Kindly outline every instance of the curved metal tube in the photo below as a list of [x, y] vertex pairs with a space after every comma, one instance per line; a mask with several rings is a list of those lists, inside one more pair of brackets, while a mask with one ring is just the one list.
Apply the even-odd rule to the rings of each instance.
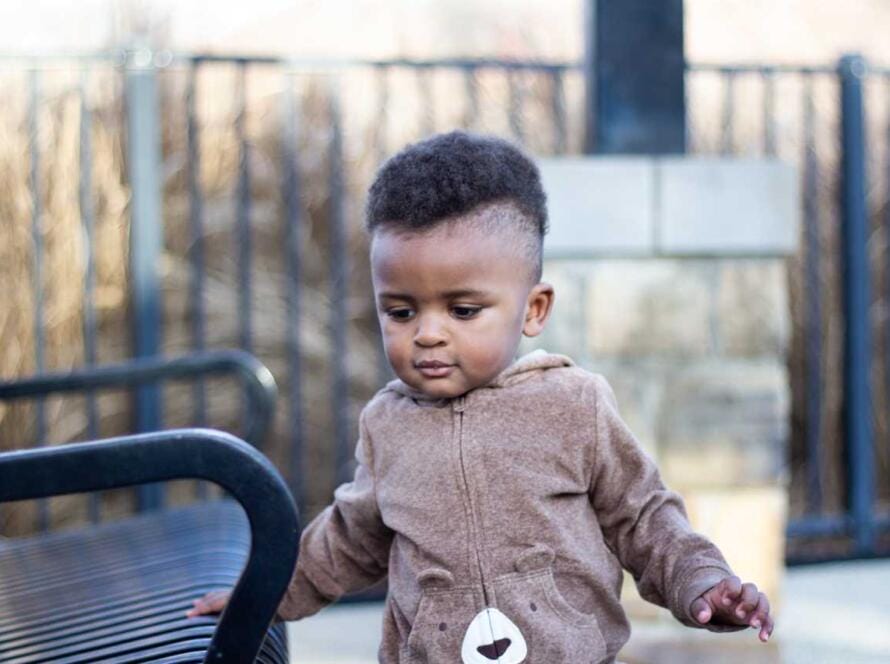
[[214, 482], [228, 491], [243, 507], [250, 523], [251, 543], [249, 557], [215, 632], [205, 659], [207, 663], [241, 664], [254, 661], [291, 577], [298, 554], [300, 527], [295, 505], [285, 483], [271, 462], [251, 446], [230, 434], [206, 429], [179, 429], [0, 454], [0, 502], [116, 488], [168, 480], [197, 478]]
[[140, 385], [166, 379], [189, 379], [197, 375], [238, 374], [249, 398], [251, 416], [245, 427], [243, 437], [257, 447], [261, 445], [270, 426], [277, 394], [276, 383], [269, 369], [251, 354], [238, 350], [220, 350], [195, 353], [176, 358], [139, 358], [116, 364], [80, 369], [67, 373], [48, 374], [7, 382], [0, 382], [0, 401], [43, 396], [47, 394]]

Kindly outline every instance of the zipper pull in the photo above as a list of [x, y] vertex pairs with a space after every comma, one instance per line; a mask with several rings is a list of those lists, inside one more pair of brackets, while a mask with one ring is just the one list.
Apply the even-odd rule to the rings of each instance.
[[456, 398], [453, 402], [453, 409], [455, 413], [463, 413], [466, 409], [466, 400], [464, 396], [461, 396]]

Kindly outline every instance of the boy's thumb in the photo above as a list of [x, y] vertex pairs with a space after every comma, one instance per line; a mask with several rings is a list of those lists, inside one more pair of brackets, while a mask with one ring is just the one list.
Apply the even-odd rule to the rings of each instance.
[[700, 597], [694, 600], [690, 608], [690, 612], [699, 623], [704, 624], [708, 623], [712, 616], [711, 608], [703, 598]]

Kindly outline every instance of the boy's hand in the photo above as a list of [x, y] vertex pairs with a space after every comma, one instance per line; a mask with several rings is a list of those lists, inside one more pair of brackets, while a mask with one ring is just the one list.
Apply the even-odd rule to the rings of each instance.
[[758, 590], [753, 583], [742, 583], [738, 577], [732, 576], [725, 578], [693, 601], [690, 612], [700, 624], [710, 623], [732, 625], [747, 625], [759, 630], [759, 638], [763, 643], [768, 640], [773, 631], [774, 623], [769, 613], [770, 607], [766, 595]]
[[220, 590], [210, 591], [201, 598], [193, 601], [193, 608], [186, 612], [186, 617], [190, 618], [204, 615], [221, 613], [226, 606], [232, 591], [231, 590]]

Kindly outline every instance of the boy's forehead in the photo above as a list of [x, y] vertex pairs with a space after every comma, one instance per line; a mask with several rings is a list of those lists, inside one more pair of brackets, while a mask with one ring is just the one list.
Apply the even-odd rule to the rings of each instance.
[[513, 280], [526, 268], [526, 257], [496, 234], [486, 233], [481, 229], [472, 225], [451, 225], [420, 233], [408, 233], [401, 231], [377, 230], [372, 238], [371, 264], [374, 282], [399, 282], [400, 287], [423, 288], [429, 290], [444, 291], [457, 289], [482, 290], [493, 280]]
[[414, 278], [420, 276], [453, 277], [447, 273], [450, 267], [461, 276], [483, 278], [493, 270], [507, 270], [511, 278], [517, 281], [525, 281], [524, 276], [533, 282], [540, 278], [540, 239], [534, 220], [525, 215], [512, 201], [495, 201], [477, 207], [463, 214], [442, 220], [426, 228], [416, 229], [396, 223], [378, 225], [373, 232], [371, 246], [371, 265], [375, 282], [384, 277]]

